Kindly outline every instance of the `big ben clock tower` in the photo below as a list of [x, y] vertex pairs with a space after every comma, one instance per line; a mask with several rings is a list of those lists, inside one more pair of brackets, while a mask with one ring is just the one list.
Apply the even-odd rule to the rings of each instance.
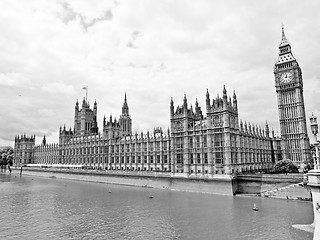
[[298, 167], [302, 168], [304, 162], [308, 160], [311, 156], [310, 152], [309, 139], [307, 133], [305, 110], [303, 92], [303, 82], [301, 69], [297, 61], [294, 57], [291, 51], [291, 46], [286, 38], [283, 26], [282, 29], [282, 36], [279, 48], [279, 56], [274, 68], [275, 81], [278, 103], [280, 125], [281, 137], [281, 144], [283, 159], [291, 159]]

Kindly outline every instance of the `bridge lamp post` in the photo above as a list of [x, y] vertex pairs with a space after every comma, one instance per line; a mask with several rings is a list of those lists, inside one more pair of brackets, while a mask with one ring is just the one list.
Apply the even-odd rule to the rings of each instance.
[[319, 155], [319, 143], [317, 140], [318, 128], [317, 119], [313, 114], [310, 118], [310, 123], [311, 129], [313, 136], [313, 144], [315, 148], [315, 152], [313, 154], [314, 165], [314, 169], [309, 171], [307, 174], [308, 176], [308, 185], [310, 186], [312, 193], [313, 210], [314, 214], [314, 235], [313, 239], [315, 240], [320, 239], [320, 176]]

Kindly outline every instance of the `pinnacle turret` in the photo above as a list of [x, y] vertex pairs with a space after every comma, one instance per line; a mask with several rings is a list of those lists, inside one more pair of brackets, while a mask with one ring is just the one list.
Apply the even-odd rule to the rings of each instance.
[[187, 102], [186, 93], [184, 96], [183, 104], [183, 108], [186, 109], [187, 109]]
[[125, 115], [129, 115], [129, 108], [127, 102], [127, 97], [125, 92], [125, 94], [124, 101], [122, 109], [122, 114]]
[[174, 115], [174, 105], [173, 98], [171, 98], [170, 105], [170, 113], [171, 119]]
[[227, 92], [224, 84], [223, 91], [223, 99], [227, 99]]

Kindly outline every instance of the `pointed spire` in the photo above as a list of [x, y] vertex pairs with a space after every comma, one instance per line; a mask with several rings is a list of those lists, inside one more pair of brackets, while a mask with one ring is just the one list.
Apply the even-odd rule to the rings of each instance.
[[223, 91], [223, 98], [226, 102], [227, 100], [227, 92], [224, 84]]
[[206, 95], [206, 104], [207, 106], [210, 105], [210, 97], [208, 89], [207, 88]]
[[186, 94], [184, 94], [183, 107], [185, 109], [187, 109], [187, 101]]
[[171, 96], [170, 107], [170, 113], [171, 119], [174, 115], [174, 104], [173, 99]]
[[237, 97], [235, 91], [233, 91], [233, 106], [237, 112], [238, 109], [237, 108]]
[[282, 34], [281, 41], [279, 47], [279, 48], [284, 46], [289, 45], [289, 43], [285, 35], [284, 30], [284, 25], [282, 25]]
[[272, 138], [276, 137], [275, 136], [274, 129], [272, 129]]
[[129, 110], [127, 102], [127, 98], [126, 93], [125, 91], [124, 104], [123, 102], [122, 113], [124, 115], [128, 115], [129, 114]]

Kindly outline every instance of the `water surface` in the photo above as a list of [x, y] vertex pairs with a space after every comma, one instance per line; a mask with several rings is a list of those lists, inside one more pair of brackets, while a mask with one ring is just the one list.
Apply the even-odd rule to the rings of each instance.
[[[236, 239], [251, 240], [274, 239], [291, 240], [312, 239], [312, 234], [293, 228], [292, 224], [310, 224], [313, 219], [312, 207], [311, 203], [284, 200], [260, 198], [238, 197], [191, 193], [145, 188], [74, 181], [3, 174], [0, 173], [0, 239], [122, 239], [126, 240], [151, 239], [215, 239], [220, 240]], [[255, 202], [260, 210], [256, 212], [251, 210]], [[149, 198], [150, 193], [154, 198]]]

